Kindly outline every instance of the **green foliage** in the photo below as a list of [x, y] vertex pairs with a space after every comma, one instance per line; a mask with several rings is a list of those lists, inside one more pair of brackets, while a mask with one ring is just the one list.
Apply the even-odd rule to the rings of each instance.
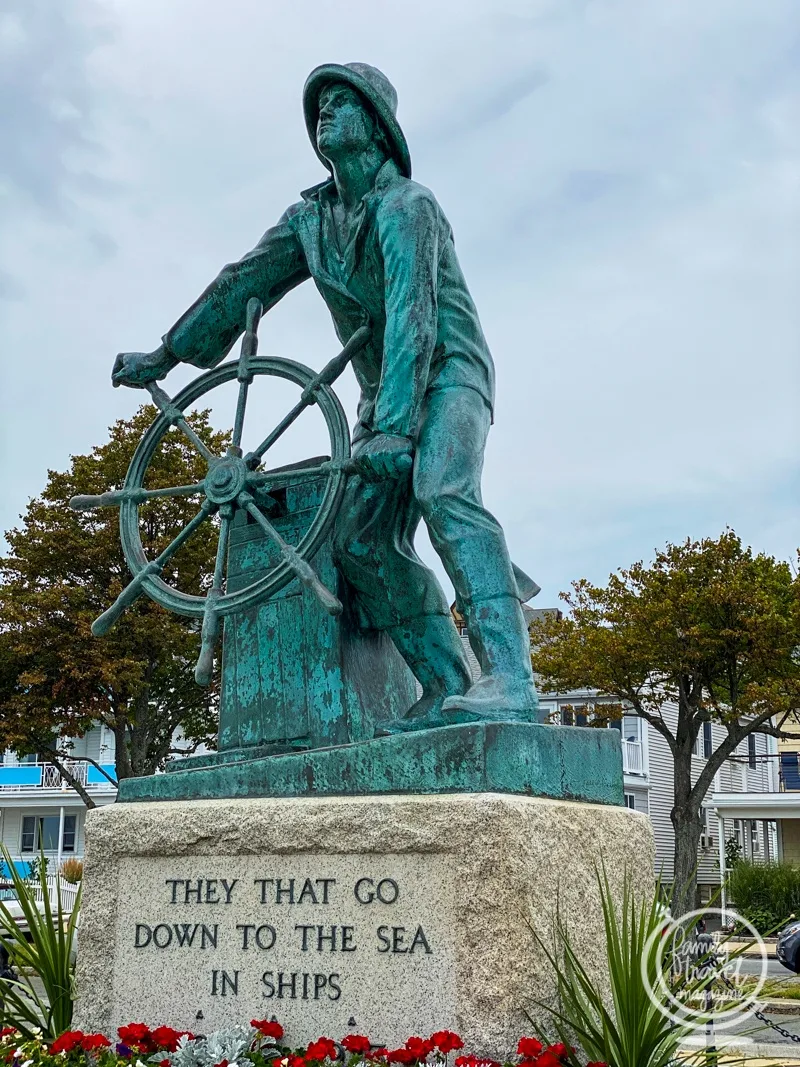
[[742, 846], [737, 837], [733, 836], [725, 840], [725, 858], [726, 870], [733, 870], [742, 859]]
[[[545, 690], [596, 689], [647, 720], [666, 742], [673, 758], [675, 790], [672, 819], [675, 830], [675, 907], [682, 912], [694, 906], [701, 805], [717, 770], [749, 734], [779, 726], [792, 729], [791, 712], [800, 704], [800, 578], [788, 564], [746, 548], [730, 529], [717, 538], [666, 546], [649, 566], [641, 562], [611, 575], [605, 587], [580, 579], [562, 598], [571, 609], [568, 617], [552, 613], [534, 621], [531, 627], [533, 664]], [[692, 749], [706, 721], [715, 721], [725, 727], [725, 737], [706, 761], [699, 775], [692, 776]], [[667, 700], [678, 706], [675, 726], [664, 720], [661, 710]]]
[[730, 870], [727, 883], [732, 905], [742, 916], [750, 921], [762, 935], [773, 933], [788, 921], [791, 915], [800, 912], [800, 866], [791, 863], [781, 862], [766, 864], [757, 864], [743, 858]]
[[47, 878], [50, 859], [42, 853], [41, 855], [33, 858], [27, 862], [27, 868], [25, 876], [26, 881], [35, 887]]
[[67, 917], [62, 901], [62, 886], [60, 877], [56, 874], [56, 902], [54, 908], [50, 900], [44, 863], [38, 864], [39, 878], [36, 884], [19, 875], [5, 846], [0, 846], [5, 864], [14, 887], [16, 898], [28, 927], [28, 939], [17, 923], [7, 901], [0, 900], [0, 935], [8, 951], [10, 963], [17, 973], [17, 979], [0, 978], [0, 1022], [5, 1026], [14, 1026], [24, 1037], [33, 1037], [40, 1027], [45, 1036], [53, 1038], [69, 1028], [72, 1019], [74, 999], [74, 941], [80, 906], [81, 888], [77, 892], [71, 914]]
[[[117, 736], [117, 777], [154, 773], [164, 762], [178, 724], [189, 739], [203, 740], [213, 733], [216, 695], [195, 685], [192, 672], [199, 650], [199, 634], [185, 620], [167, 612], [143, 596], [102, 640], [91, 635], [91, 622], [108, 607], [131, 578], [120, 545], [118, 509], [110, 508], [76, 512], [68, 504], [73, 495], [96, 494], [122, 486], [133, 451], [153, 419], [153, 408], [144, 406], [129, 420], [119, 420], [110, 429], [109, 440], [86, 455], [73, 456], [68, 471], [49, 471], [44, 493], [29, 502], [20, 526], [6, 534], [11, 551], [0, 563], [0, 744], [24, 753], [37, 751], [53, 757], [56, 735], [81, 736], [96, 721], [104, 722]], [[216, 548], [216, 530], [212, 522], [203, 525], [164, 569], [163, 579], [188, 592], [200, 593], [208, 585]], [[179, 432], [171, 431], [156, 452], [148, 474], [148, 489], [199, 482], [205, 474], [205, 462]], [[198, 498], [171, 497], [150, 502], [139, 509], [144, 550], [152, 560], [199, 509]], [[188, 419], [201, 438], [216, 454], [225, 450], [226, 435], [213, 433], [205, 411]]]
[[625, 876], [620, 907], [616, 902], [607, 875], [598, 873], [598, 884], [602, 906], [611, 1001], [604, 983], [595, 979], [586, 969], [561, 916], [555, 923], [555, 945], [553, 951], [536, 937], [556, 973], [559, 1008], [539, 1002], [552, 1016], [560, 1038], [566, 1043], [577, 1040], [589, 1059], [602, 1062], [611, 1067], [668, 1067], [676, 1060], [680, 1044], [695, 1027], [677, 1025], [663, 1012], [647, 987], [658, 990], [657, 978], [660, 972], [668, 975], [669, 955], [659, 962], [658, 953], [659, 935], [665, 922], [660, 887], [648, 898], [636, 899], [629, 875]]

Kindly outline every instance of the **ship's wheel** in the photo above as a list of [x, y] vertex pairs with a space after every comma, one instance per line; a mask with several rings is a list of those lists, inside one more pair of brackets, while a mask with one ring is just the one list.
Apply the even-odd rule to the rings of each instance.
[[[200, 376], [172, 399], [154, 381], [146, 386], [160, 413], [144, 435], [133, 456], [122, 488], [95, 496], [76, 496], [70, 503], [75, 510], [114, 506], [120, 507], [120, 535], [125, 556], [133, 578], [112, 605], [92, 624], [93, 634], [103, 636], [138, 597], [144, 593], [165, 608], [182, 615], [202, 619], [202, 646], [195, 672], [197, 684], [210, 684], [221, 618], [250, 608], [269, 598], [296, 577], [313, 593], [330, 614], [339, 614], [343, 608], [336, 595], [322, 584], [310, 563], [336, 517], [351, 464], [349, 431], [344, 411], [331, 386], [371, 334], [368, 326], [359, 328], [342, 351], [318, 374], [300, 363], [280, 358], [259, 358], [257, 330], [262, 311], [261, 303], [255, 298], [248, 301], [245, 331], [239, 360], [227, 362]], [[259, 494], [297, 479], [298, 475], [325, 479], [321, 502], [305, 535], [296, 547], [287, 543], [257, 504]], [[239, 509], [245, 510], [280, 551], [280, 561], [257, 581], [230, 593], [225, 590], [229, 535], [233, 518]], [[249, 387], [259, 375], [286, 379], [301, 388], [300, 399], [255, 450], [243, 455], [241, 445]], [[330, 458], [319, 464], [304, 464], [274, 471], [258, 470], [266, 453], [305, 409], [316, 404], [324, 418], [330, 440]], [[184, 593], [162, 579], [163, 567], [200, 526], [218, 514], [219, 532], [212, 583], [205, 596]], [[186, 420], [184, 410], [204, 395], [235, 378], [240, 384], [231, 443], [225, 455], [213, 455]], [[204, 478], [195, 484], [154, 489], [144, 488], [148, 466], [163, 437], [175, 425], [195, 447], [208, 465]], [[198, 497], [199, 511], [156, 558], [147, 560], [139, 528], [139, 506], [150, 499], [172, 496]]]

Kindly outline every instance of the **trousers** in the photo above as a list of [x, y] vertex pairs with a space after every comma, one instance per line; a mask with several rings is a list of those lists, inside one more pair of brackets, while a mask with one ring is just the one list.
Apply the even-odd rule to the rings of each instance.
[[[354, 593], [356, 610], [364, 625], [383, 630], [424, 615], [449, 614], [449, 606], [438, 579], [416, 554], [413, 540], [421, 519], [425, 522], [432, 543], [454, 587], [459, 605], [464, 607], [489, 598], [520, 594], [501, 525], [482, 504], [481, 481], [485, 447], [491, 420], [489, 407], [477, 391], [462, 386], [430, 390], [423, 405], [412, 471], [404, 477], [372, 483], [354, 475], [348, 481], [334, 532], [333, 548], [337, 564]], [[354, 444], [354, 457], [372, 435], [363, 431]]]

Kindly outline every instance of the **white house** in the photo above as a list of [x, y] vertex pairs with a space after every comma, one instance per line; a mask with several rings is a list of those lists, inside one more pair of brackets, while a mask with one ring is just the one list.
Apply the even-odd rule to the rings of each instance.
[[[38, 856], [41, 849], [57, 867], [66, 857], [83, 857], [86, 807], [80, 796], [61, 776], [55, 767], [34, 755], [18, 758], [15, 752], [0, 753], [0, 837], [17, 867], [25, 872], [30, 861]], [[115, 775], [114, 759], [115, 743], [113, 733], [104, 726], [96, 725], [83, 738], [72, 741], [72, 759], [66, 761], [70, 773], [77, 778], [98, 806], [112, 803], [116, 797], [116, 788], [97, 767], [78, 758], [87, 755], [114, 779]]]
[[[762, 862], [778, 859], [781, 853], [778, 831], [773, 814], [759, 815], [757, 805], [777, 787], [777, 745], [774, 739], [761, 734], [752, 734], [716, 774], [705, 804], [705, 827], [698, 854], [698, 881], [703, 901], [719, 893], [726, 841], [734, 837], [739, 843], [743, 856]], [[653, 825], [656, 850], [656, 871], [667, 884], [673, 879], [674, 835], [670, 814], [673, 803], [673, 764], [667, 741], [651, 725], [634, 715], [627, 715], [611, 727], [621, 729], [625, 799], [628, 806], [649, 815]], [[556, 721], [569, 725], [581, 725], [587, 722], [602, 699], [595, 691], [584, 690], [541, 695], [541, 707]], [[725, 736], [724, 726], [708, 722], [698, 738], [693, 759], [693, 780], [698, 777], [708, 755], [721, 744]], [[718, 818], [719, 796], [730, 793], [746, 797], [752, 808], [745, 814], [737, 810]], [[668, 726], [674, 729], [678, 711], [676, 704], [665, 700], [660, 711]]]

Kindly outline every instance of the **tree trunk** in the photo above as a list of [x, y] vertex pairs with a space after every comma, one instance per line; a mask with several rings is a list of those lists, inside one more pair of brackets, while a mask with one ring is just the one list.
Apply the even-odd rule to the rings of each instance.
[[675, 836], [674, 849], [674, 877], [672, 895], [672, 909], [674, 917], [678, 917], [697, 908], [697, 876], [698, 854], [702, 824], [699, 808], [692, 795], [691, 767], [692, 763], [692, 753], [690, 744], [684, 744], [674, 755], [674, 805], [670, 814]]

